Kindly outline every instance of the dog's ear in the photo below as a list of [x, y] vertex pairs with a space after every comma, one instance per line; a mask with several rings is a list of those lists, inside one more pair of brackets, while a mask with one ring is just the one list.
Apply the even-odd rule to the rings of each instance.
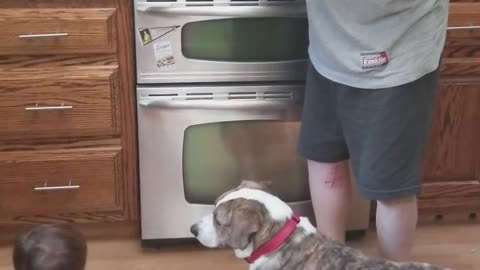
[[272, 182], [270, 181], [258, 181], [246, 180], [242, 180], [241, 184], [239, 185], [238, 189], [242, 188], [246, 188], [257, 189], [265, 191], [270, 191], [271, 185], [272, 187]]
[[252, 239], [255, 234], [260, 230], [260, 226], [261, 220], [259, 208], [254, 202], [250, 201], [243, 201], [239, 206], [233, 209], [231, 226], [231, 233], [227, 242], [230, 247], [234, 249], [240, 249], [242, 250], [246, 248]]
[[257, 183], [260, 183], [258, 184], [262, 186], [264, 190], [270, 190], [272, 186], [273, 182], [271, 181], [261, 181]]

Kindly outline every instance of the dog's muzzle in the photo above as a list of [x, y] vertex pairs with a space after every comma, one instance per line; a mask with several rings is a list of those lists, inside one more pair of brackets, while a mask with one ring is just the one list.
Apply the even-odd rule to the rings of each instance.
[[207, 247], [213, 248], [218, 246], [219, 244], [216, 229], [213, 222], [213, 213], [202, 218], [200, 222], [195, 224], [190, 227], [190, 231], [200, 243]]

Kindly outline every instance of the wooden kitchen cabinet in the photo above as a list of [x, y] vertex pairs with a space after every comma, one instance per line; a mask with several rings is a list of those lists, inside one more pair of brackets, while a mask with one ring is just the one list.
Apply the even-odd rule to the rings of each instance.
[[133, 31], [132, 0], [109, 0], [95, 1], [73, 0], [69, 1], [53, 0], [1, 0], [0, 6], [0, 110], [0, 226], [54, 222], [96, 223], [134, 221], [138, 218], [136, 123], [135, 109]]
[[[15, 9], [4, 9], [0, 10], [0, 17], [3, 21], [0, 36], [2, 43], [0, 43], [0, 54], [33, 54], [84, 53], [116, 53], [117, 43], [116, 31], [118, 27], [115, 19], [117, 13], [115, 8], [17, 8]], [[58, 38], [31, 38], [31, 35], [54, 33], [58, 35]]]
[[480, 145], [478, 141], [480, 137], [480, 80], [476, 82], [442, 82], [439, 90], [429, 143], [426, 154], [424, 170], [424, 176], [423, 191], [420, 200], [420, 213], [427, 215], [435, 215], [462, 214], [466, 217], [480, 211]]
[[454, 1], [450, 4], [449, 27], [455, 27], [449, 29], [442, 59], [442, 69], [440, 82], [433, 119], [431, 132], [425, 157], [423, 187], [422, 194], [419, 199], [419, 213], [422, 218], [439, 218], [453, 216], [463, 219], [474, 219], [480, 212], [480, 63], [480, 3], [475, 3], [471, 1]]
[[121, 215], [113, 214], [124, 209], [124, 189], [122, 173], [121, 148], [117, 147], [101, 147], [24, 151], [13, 151], [3, 152], [0, 159], [0, 199], [0, 223], [9, 223], [13, 219], [20, 222], [39, 221], [43, 218], [37, 214], [42, 213], [48, 213], [44, 220], [61, 220], [73, 212], [76, 220], [94, 221], [95, 220], [104, 221], [104, 215], [110, 212], [109, 220], [118, 218], [122, 219]]
[[3, 126], [0, 135], [4, 138], [14, 138], [67, 137], [82, 137], [94, 135], [119, 135], [121, 130], [121, 125], [119, 97], [122, 90], [118, 75], [119, 67], [97, 67], [85, 70], [74, 67], [55, 67], [29, 72], [18, 72], [0, 71], [1, 98], [0, 105], [0, 121]]

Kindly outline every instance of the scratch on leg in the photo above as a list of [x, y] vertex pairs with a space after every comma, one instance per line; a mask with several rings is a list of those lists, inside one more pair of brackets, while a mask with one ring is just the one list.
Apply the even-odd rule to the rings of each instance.
[[329, 173], [327, 174], [326, 179], [324, 182], [328, 187], [332, 188], [341, 187], [343, 183], [342, 183], [344, 179], [341, 178], [344, 178], [342, 174], [343, 172], [342, 164], [335, 164]]

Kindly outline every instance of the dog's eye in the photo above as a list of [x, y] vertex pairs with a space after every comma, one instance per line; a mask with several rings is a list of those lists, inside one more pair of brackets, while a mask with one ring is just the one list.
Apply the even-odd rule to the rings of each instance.
[[217, 226], [221, 226], [220, 222], [218, 220], [216, 215], [213, 216], [214, 225]]

